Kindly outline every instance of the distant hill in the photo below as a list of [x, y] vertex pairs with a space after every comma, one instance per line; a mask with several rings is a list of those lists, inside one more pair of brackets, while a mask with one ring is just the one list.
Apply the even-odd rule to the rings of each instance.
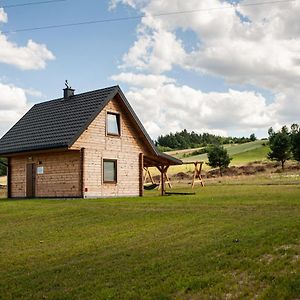
[[[233, 159], [232, 164], [245, 162], [245, 163], [253, 161], [264, 160], [270, 148], [266, 144], [266, 140], [258, 140], [256, 141], [240, 144], [228, 144], [223, 146], [227, 149], [229, 154]], [[200, 148], [179, 150], [166, 152], [166, 153], [174, 156], [186, 162], [191, 161], [207, 161], [207, 153], [197, 155], [189, 156], [192, 153], [198, 150], [205, 149], [205, 146]]]

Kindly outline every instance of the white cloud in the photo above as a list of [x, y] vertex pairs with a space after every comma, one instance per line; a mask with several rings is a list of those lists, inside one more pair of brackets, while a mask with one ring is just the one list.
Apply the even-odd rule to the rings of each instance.
[[110, 77], [112, 80], [119, 81], [132, 85], [140, 87], [149, 88], [155, 88], [163, 84], [171, 83], [175, 83], [176, 81], [175, 79], [171, 78], [161, 75], [147, 75], [143, 74], [127, 73], [121, 73]]
[[181, 41], [176, 39], [175, 34], [162, 29], [153, 30], [149, 36], [148, 33], [148, 28], [141, 27], [139, 31], [140, 37], [123, 57], [123, 63], [122, 68], [133, 68], [141, 70], [146, 70], [158, 74], [171, 70], [173, 64], [183, 62], [185, 54]]
[[[134, 87], [147, 80], [147, 75], [135, 75], [131, 77], [120, 76], [115, 77], [118, 81], [122, 81], [122, 77], [127, 84], [132, 78], [131, 84], [133, 87], [126, 95], [142, 120], [151, 136], [154, 138], [161, 134], [185, 129], [201, 132], [207, 131], [226, 135], [230, 131], [238, 131], [242, 132], [249, 127], [253, 130], [261, 128], [269, 128], [272, 124], [272, 117], [270, 108], [267, 104], [263, 96], [258, 93], [247, 91], [242, 92], [234, 90], [229, 90], [223, 93], [219, 93], [215, 92], [205, 93], [187, 86], [179, 86], [172, 82], [168, 82], [165, 78], [156, 85], [151, 84], [146, 87], [136, 89]], [[154, 75], [149, 75], [149, 80], [151, 81]], [[141, 81], [137, 78], [141, 76]]]
[[0, 62], [8, 64], [13, 65], [23, 70], [43, 69], [46, 65], [46, 60], [54, 60], [55, 58], [51, 51], [47, 49], [46, 45], [36, 43], [30, 39], [25, 47], [20, 47], [14, 43], [10, 42], [7, 37], [0, 33]]
[[1, 132], [0, 136], [8, 130], [12, 126], [13, 126], [16, 121], [30, 108], [30, 104], [28, 103], [25, 90], [16, 86], [7, 84], [0, 83], [0, 132]]
[[6, 13], [3, 8], [0, 8], [0, 23], [7, 23], [8, 19], [8, 17]]
[[[114, 5], [126, 4], [145, 14], [137, 28], [137, 39], [124, 56], [122, 66], [124, 72], [112, 78], [125, 82], [132, 87], [128, 93], [146, 125], [153, 135], [184, 128], [201, 131], [207, 129], [231, 131], [246, 130], [253, 132], [255, 128], [267, 128], [273, 124], [279, 125], [290, 122], [299, 122], [300, 106], [300, 97], [298, 92], [300, 88], [300, 22], [298, 21], [300, 12], [300, 1], [254, 6], [242, 6], [254, 1], [243, 0], [239, 5], [230, 7], [230, 3], [219, 0], [192, 0], [182, 1], [150, 0], [141, 2], [132, 0], [113, 0]], [[222, 93], [204, 93], [186, 86], [178, 86], [175, 82], [167, 82], [165, 73], [172, 70], [174, 66], [201, 74], [210, 74], [223, 78], [228, 84], [252, 84], [254, 92], [247, 90], [242, 92], [232, 89]], [[197, 39], [191, 51], [186, 49], [184, 34], [179, 36], [178, 32], [192, 31]], [[263, 96], [255, 92], [255, 88], [268, 90], [274, 95], [273, 102], [269, 106]], [[164, 12], [191, 11], [200, 10], [198, 12], [155, 17]], [[146, 74], [132, 74], [135, 69]], [[152, 109], [151, 119], [146, 113]], [[160, 82], [159, 86], [155, 88], [155, 82]], [[196, 111], [199, 118], [194, 118]], [[154, 100], [156, 105], [150, 105]], [[151, 120], [155, 117], [155, 122]]]
[[[221, 76], [230, 83], [251, 84], [278, 92], [292, 84], [299, 87], [300, 67], [300, 25], [297, 18], [300, 13], [300, 2], [295, 1], [289, 3], [260, 6], [239, 6], [235, 9], [228, 9], [229, 3], [216, 0], [206, 1], [198, 1], [194, 0], [173, 2], [162, 0], [151, 0], [143, 9], [145, 15], [138, 29], [137, 40], [123, 57], [124, 67], [132, 67], [155, 73], [161, 73], [171, 70], [174, 65], [187, 69]], [[177, 29], [186, 30], [192, 30], [198, 36], [199, 42], [195, 50], [189, 52], [185, 51], [184, 43], [176, 34]], [[160, 17], [152, 16], [163, 12], [198, 10], [217, 7], [221, 9]], [[251, 22], [242, 21], [236, 11], [251, 20]]]
[[[18, 68], [22, 70], [31, 70], [44, 69], [46, 66], [46, 62], [50, 60], [54, 60], [55, 58], [54, 54], [49, 50], [48, 50], [46, 45], [37, 43], [30, 39], [27, 42], [26, 46], [20, 46], [13, 42], [8, 40], [7, 36], [0, 32], [0, 63], [4, 63], [6, 64], [13, 65]], [[0, 22], [6, 23], [8, 19], [6, 14], [2, 7], [0, 9]]]
[[25, 89], [25, 93], [30, 96], [35, 97], [41, 98], [46, 96], [41, 92], [37, 90], [30, 88], [29, 89]]

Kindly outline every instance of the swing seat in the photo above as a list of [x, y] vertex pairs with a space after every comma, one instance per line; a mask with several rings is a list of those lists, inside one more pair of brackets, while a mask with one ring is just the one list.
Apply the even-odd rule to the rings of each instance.
[[144, 190], [152, 190], [158, 187], [160, 185], [155, 183], [154, 184], [146, 185], [144, 185]]

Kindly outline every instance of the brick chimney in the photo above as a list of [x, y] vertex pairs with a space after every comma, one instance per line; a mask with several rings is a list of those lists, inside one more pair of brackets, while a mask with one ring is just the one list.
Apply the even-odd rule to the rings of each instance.
[[63, 89], [64, 93], [63, 94], [65, 100], [71, 99], [69, 98], [75, 95], [74, 94], [75, 89], [72, 89], [69, 85], [67, 80], [66, 79], [65, 84], [66, 88]]

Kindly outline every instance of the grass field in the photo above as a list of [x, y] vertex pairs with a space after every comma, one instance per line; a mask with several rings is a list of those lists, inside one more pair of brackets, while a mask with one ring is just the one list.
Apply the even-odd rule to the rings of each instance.
[[268, 152], [270, 151], [269, 147], [265, 146], [262, 146], [257, 148], [243, 152], [235, 154], [231, 156], [233, 158], [231, 162], [231, 165], [238, 165], [245, 164], [250, 162], [261, 161], [268, 161], [267, 156]]
[[[267, 142], [264, 140], [257, 140], [257, 141], [241, 144], [229, 144], [224, 146], [227, 150], [229, 155], [233, 158], [230, 165], [236, 165], [236, 166], [245, 164], [256, 161], [267, 161], [267, 154], [269, 151], [269, 147], [263, 145]], [[192, 152], [196, 149], [186, 149], [184, 150], [172, 151], [167, 153], [176, 157], [180, 159], [185, 162], [192, 161], [202, 161], [207, 162], [207, 153], [199, 155], [187, 157], [183, 157], [183, 154]], [[181, 172], [193, 172], [195, 166], [191, 165], [181, 165], [179, 166], [173, 166], [168, 169], [168, 174], [172, 175]], [[159, 171], [155, 168], [151, 168], [151, 173], [154, 175], [160, 175]], [[206, 163], [203, 166], [203, 170], [207, 171], [211, 169]]]
[[0, 201], [0, 240], [1, 245], [0, 268], [0, 299], [254, 299], [300, 299], [300, 186], [287, 181], [285, 185], [278, 183], [274, 185], [213, 185], [197, 189], [196, 196], [172, 196], [163, 198], [154, 196], [154, 191], [143, 198], [88, 200], [48, 200]]
[[[241, 144], [232, 144], [224, 145], [224, 148], [226, 148], [228, 153], [231, 157], [235, 155], [238, 155], [246, 152], [250, 153], [255, 150], [264, 148], [267, 149], [269, 148], [262, 145], [267, 141], [258, 140], [257, 141]], [[207, 161], [207, 154], [202, 154], [198, 155], [192, 156], [186, 158], [182, 157], [181, 159], [184, 161]], [[264, 156], [263, 155], [262, 159], [266, 157]], [[252, 159], [250, 155], [249, 157], [251, 159]]]

